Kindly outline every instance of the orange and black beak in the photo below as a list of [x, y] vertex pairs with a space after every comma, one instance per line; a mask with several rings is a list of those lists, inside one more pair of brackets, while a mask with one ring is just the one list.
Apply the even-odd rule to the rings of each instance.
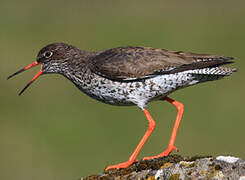
[[[7, 79], [9, 79], [18, 74], [35, 66], [39, 64], [36, 60], [35, 62], [21, 69], [15, 73], [9, 76]], [[35, 80], [43, 73], [41, 69], [39, 71], [27, 85], [23, 88], [19, 94], [20, 96]]]

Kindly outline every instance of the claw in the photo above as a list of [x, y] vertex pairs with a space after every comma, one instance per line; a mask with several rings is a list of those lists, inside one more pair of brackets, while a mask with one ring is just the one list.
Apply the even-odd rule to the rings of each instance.
[[177, 153], [179, 151], [177, 147], [173, 146], [173, 148]]
[[126, 168], [130, 166], [130, 165], [134, 163], [134, 161], [128, 161], [115, 165], [109, 166], [104, 170], [107, 171], [111, 169], [117, 169]]
[[167, 156], [174, 150], [178, 151], [178, 148], [173, 145], [174, 146], [168, 146], [168, 148], [163, 152], [158, 155], [149, 157], [144, 157], [143, 160], [149, 160], [158, 158], [162, 157]]

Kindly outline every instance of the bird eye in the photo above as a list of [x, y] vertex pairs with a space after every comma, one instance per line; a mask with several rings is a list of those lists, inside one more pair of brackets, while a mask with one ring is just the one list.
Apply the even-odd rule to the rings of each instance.
[[46, 58], [50, 58], [53, 54], [53, 52], [49, 51], [48, 51], [44, 53], [44, 57]]

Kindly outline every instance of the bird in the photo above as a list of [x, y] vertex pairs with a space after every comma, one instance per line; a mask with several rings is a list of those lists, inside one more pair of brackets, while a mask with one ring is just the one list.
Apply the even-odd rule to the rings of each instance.
[[154, 130], [156, 123], [147, 109], [148, 103], [154, 101], [166, 101], [173, 105], [177, 108], [177, 115], [169, 142], [167, 149], [158, 155], [142, 158], [146, 160], [167, 156], [174, 150], [178, 150], [175, 144], [176, 135], [181, 121], [184, 110], [184, 105], [180, 102], [169, 97], [170, 94], [177, 90], [204, 82], [216, 80], [232, 75], [238, 69], [222, 66], [234, 62], [232, 57], [176, 51], [159, 48], [136, 46], [131, 46], [119, 47], [101, 51], [90, 52], [76, 48], [75, 46], [64, 43], [52, 43], [42, 48], [39, 52], [34, 62], [11, 75], [7, 78], [9, 79], [22, 72], [40, 64], [41, 68], [39, 71], [19, 93], [20, 96], [40, 75], [54, 73], [62, 75], [73, 83], [81, 91], [91, 97], [101, 102], [112, 105], [123, 106], [138, 106], [144, 113], [148, 122], [148, 128], [141, 140], [127, 161], [114, 165], [108, 166], [105, 170], [126, 168], [133, 164], [136, 160], [137, 156], [145, 143]]

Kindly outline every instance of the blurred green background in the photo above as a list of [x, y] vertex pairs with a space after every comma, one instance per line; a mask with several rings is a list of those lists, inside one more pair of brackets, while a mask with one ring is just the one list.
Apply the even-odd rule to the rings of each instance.
[[[128, 45], [137, 45], [204, 53], [208, 53], [236, 57], [236, 64], [232, 65], [241, 70], [230, 77], [219, 81], [203, 84], [178, 91], [170, 96], [185, 104], [185, 113], [177, 136], [176, 145], [180, 150], [177, 154], [186, 155], [233, 155], [245, 159], [244, 111], [245, 91], [244, 76], [245, 56], [244, 52], [245, 32], [245, 1], [216, 0], [162, 1], [115, 1], [109, 0], [71, 1], [53, 0], [32, 1], [0, 0], [0, 7], [0, 82], [1, 86], [0, 101], [0, 179], [7, 180], [15, 179], [22, 180], [30, 179], [41, 180], [50, 180], [57, 179], [61, 180], [74, 179], [91, 174], [102, 172], [106, 166], [127, 160], [147, 128], [147, 121], [142, 112], [136, 107], [119, 107], [102, 104], [88, 97], [82, 93], [69, 81], [58, 75], [50, 75], [39, 78], [22, 96], [18, 97], [18, 93], [40, 68], [34, 68], [10, 80], [6, 80], [7, 76], [34, 61], [37, 53], [44, 46], [53, 42], [64, 42], [72, 44], [79, 48], [93, 51]], [[154, 102], [149, 105], [149, 110], [157, 122], [156, 130], [142, 150], [139, 158], [160, 153], [167, 147], [172, 127], [177, 113], [175, 107], [165, 102]]]

